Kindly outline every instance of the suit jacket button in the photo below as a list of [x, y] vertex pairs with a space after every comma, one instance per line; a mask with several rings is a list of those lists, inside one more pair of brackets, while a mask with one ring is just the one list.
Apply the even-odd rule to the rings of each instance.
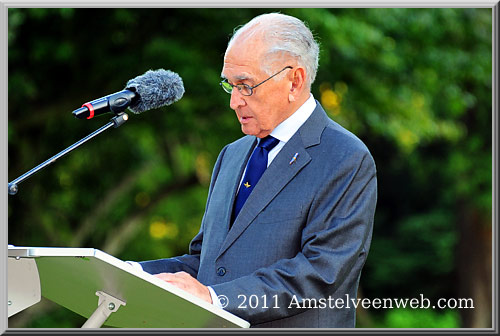
[[217, 275], [222, 276], [224, 276], [226, 273], [226, 269], [223, 267], [219, 267], [217, 270]]

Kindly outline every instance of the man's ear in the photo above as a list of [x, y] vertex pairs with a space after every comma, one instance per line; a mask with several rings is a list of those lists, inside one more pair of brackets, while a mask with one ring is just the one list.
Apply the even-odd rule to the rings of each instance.
[[295, 68], [290, 71], [292, 76], [291, 81], [290, 94], [294, 95], [296, 97], [301, 93], [304, 88], [305, 84], [306, 76], [306, 72], [304, 68], [299, 66]]

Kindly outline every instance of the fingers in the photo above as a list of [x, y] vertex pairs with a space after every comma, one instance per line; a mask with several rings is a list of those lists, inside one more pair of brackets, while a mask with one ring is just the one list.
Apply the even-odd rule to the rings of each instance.
[[171, 273], [163, 273], [155, 274], [153, 275], [163, 280], [168, 282], [181, 281], [191, 279], [189, 278], [194, 279], [192, 276], [187, 273], [182, 271], [183, 272]]
[[176, 287], [186, 291], [212, 304], [212, 300], [208, 288], [202, 284], [196, 279], [186, 272], [180, 271], [182, 272], [170, 273], [163, 273], [155, 274], [156, 277]]
[[156, 277], [186, 291], [193, 292], [193, 288], [200, 287], [198, 286], [203, 286], [199, 281], [186, 272], [182, 271], [181, 272], [171, 273], [163, 273], [155, 274]]
[[194, 280], [188, 273], [184, 272], [180, 272], [176, 273], [163, 273], [155, 274], [154, 276], [175, 286], [182, 289], [186, 289], [186, 281], [189, 281], [189, 278], [192, 278]]

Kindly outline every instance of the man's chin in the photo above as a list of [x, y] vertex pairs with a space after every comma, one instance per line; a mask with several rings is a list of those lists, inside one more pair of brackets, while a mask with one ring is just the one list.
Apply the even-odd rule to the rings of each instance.
[[253, 127], [249, 127], [248, 125], [241, 125], [241, 131], [245, 134], [247, 135], [251, 135], [255, 136], [260, 132]]

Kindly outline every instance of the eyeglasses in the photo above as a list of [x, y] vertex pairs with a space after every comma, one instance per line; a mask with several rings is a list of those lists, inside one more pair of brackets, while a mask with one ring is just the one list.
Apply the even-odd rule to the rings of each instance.
[[253, 86], [250, 86], [246, 84], [235, 84], [235, 85], [228, 82], [225, 78], [220, 84], [224, 90], [226, 92], [230, 94], [232, 93], [234, 87], [236, 87], [242, 95], [247, 96], [251, 96], [253, 93], [253, 89], [264, 83], [275, 76], [287, 69], [291, 69], [294, 67], [290, 66], [287, 66], [281, 70], [280, 71], [261, 82]]

